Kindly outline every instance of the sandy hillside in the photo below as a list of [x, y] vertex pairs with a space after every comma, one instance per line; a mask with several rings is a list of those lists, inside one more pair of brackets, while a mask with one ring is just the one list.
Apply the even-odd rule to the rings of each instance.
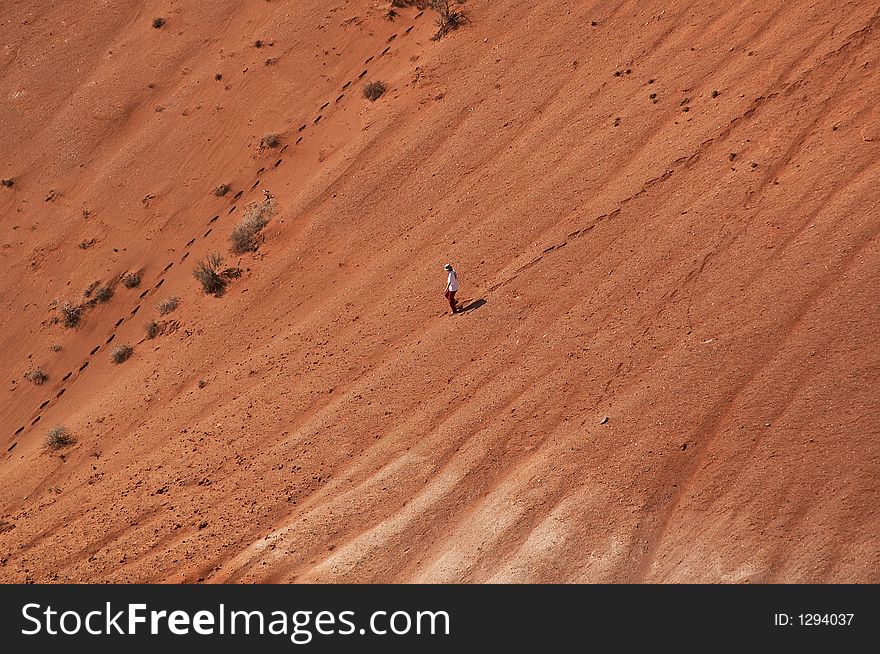
[[[467, 0], [463, 27], [434, 42], [436, 13], [377, 0], [73, 2], [14, 0], [0, 15], [0, 339], [0, 581], [648, 582], [880, 582], [880, 237], [880, 15], [876, 3]], [[254, 252], [230, 253], [230, 231], [265, 200], [271, 194], [270, 218]], [[212, 252], [240, 271], [220, 298], [203, 293], [192, 270]], [[442, 294], [447, 260], [459, 269], [466, 313], [451, 316]], [[47, 432], [61, 424], [76, 442], [48, 451]], [[76, 328], [58, 321], [65, 302], [82, 307]], [[121, 343], [134, 347], [130, 359], [114, 364], [110, 353]], [[372, 80], [387, 88], [373, 103], [362, 92]], [[161, 317], [156, 305], [173, 295], [178, 307]], [[156, 320], [158, 335], [146, 339], [145, 324]], [[41, 368], [43, 384], [24, 377]]]

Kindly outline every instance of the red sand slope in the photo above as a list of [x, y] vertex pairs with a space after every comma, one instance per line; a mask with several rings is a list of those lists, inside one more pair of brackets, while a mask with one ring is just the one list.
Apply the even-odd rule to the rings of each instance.
[[[880, 238], [880, 16], [875, 3], [727, 2], [467, 2], [468, 25], [434, 43], [434, 13], [408, 8], [386, 21], [387, 3], [366, 1], [113, 3], [33, 0], [4, 6], [0, 26], [0, 175], [14, 183], [0, 188], [0, 358], [4, 361], [0, 418], [0, 578], [4, 581], [880, 581], [880, 406]], [[266, 188], [279, 206], [257, 253], [229, 255], [230, 228]], [[192, 275], [194, 263], [212, 251], [244, 271], [221, 299], [203, 295]], [[56, 301], [77, 300], [94, 280], [117, 284], [111, 301], [89, 310], [76, 330], [54, 323]], [[465, 315], [444, 314], [442, 263], [460, 268]], [[164, 335], [144, 341], [144, 326], [168, 294], [181, 298]], [[48, 428], [67, 425], [78, 441], [55, 454], [44, 448]], [[373, 104], [361, 94], [366, 80], [383, 80], [389, 90]], [[108, 351], [125, 341], [135, 347], [132, 359], [114, 366]], [[133, 290], [116, 283], [125, 271], [141, 271], [142, 285]], [[22, 377], [38, 365], [50, 376], [38, 387]], [[266, 133], [281, 134], [280, 148], [259, 148]], [[211, 191], [226, 181], [233, 191], [218, 198]]]

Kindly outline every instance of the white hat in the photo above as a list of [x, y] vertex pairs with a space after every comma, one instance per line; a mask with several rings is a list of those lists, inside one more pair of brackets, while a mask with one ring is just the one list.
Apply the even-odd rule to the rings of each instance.
[[450, 263], [446, 263], [444, 266], [444, 269], [448, 271], [454, 270], [451, 264]]

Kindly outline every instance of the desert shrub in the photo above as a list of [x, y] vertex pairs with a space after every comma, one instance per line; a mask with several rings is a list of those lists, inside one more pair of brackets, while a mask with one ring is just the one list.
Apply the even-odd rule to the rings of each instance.
[[437, 31], [431, 38], [436, 41], [443, 37], [451, 31], [455, 30], [468, 20], [462, 11], [453, 10], [450, 6], [449, 0], [430, 0], [430, 5], [438, 14], [438, 18], [436, 19]]
[[271, 133], [264, 136], [261, 141], [261, 148], [277, 148], [280, 144], [280, 139], [278, 135]]
[[227, 285], [227, 281], [221, 273], [220, 269], [223, 263], [222, 257], [218, 254], [211, 254], [205, 259], [197, 263], [193, 273], [194, 277], [199, 281], [205, 293], [216, 295], [222, 295]]
[[242, 219], [233, 230], [230, 237], [232, 243], [231, 249], [234, 254], [240, 254], [255, 250], [258, 244], [257, 236], [268, 223], [271, 216], [275, 209], [274, 203], [271, 197], [267, 197], [262, 203], [253, 203], [248, 206]]
[[715, 90], [714, 89], [711, 93], [711, 97], [713, 98], [717, 98], [719, 95], [720, 94], [719, 91]]
[[5, 178], [0, 181], [1, 182], [3, 186], [8, 188], [13, 186], [14, 184], [14, 180], [10, 178]]
[[40, 367], [29, 371], [24, 375], [27, 380], [32, 383], [36, 385], [41, 385], [48, 379], [48, 375]]
[[370, 101], [374, 101], [383, 95], [386, 89], [385, 85], [380, 81], [373, 81], [367, 83], [364, 87], [363, 92], [365, 97]]
[[152, 25], [155, 29], [159, 29], [164, 26], [166, 21], [165, 18], [161, 17], [157, 17], [152, 20]]
[[125, 274], [122, 278], [122, 282], [125, 287], [129, 289], [135, 288], [139, 286], [141, 282], [141, 278], [139, 274], [130, 272]]
[[169, 296], [169, 297], [160, 302], [157, 306], [157, 310], [160, 316], [165, 315], [173, 311], [177, 308], [179, 301], [176, 296]]
[[160, 326], [158, 322], [154, 320], [152, 320], [145, 324], [146, 339], [154, 339], [160, 332]]
[[75, 440], [66, 427], [60, 425], [54, 427], [47, 432], [46, 445], [50, 450], [59, 450], [74, 443]]
[[109, 302], [112, 297], [114, 292], [112, 286], [104, 285], [97, 288], [94, 294], [94, 297], [98, 302], [103, 303]]
[[110, 353], [111, 361], [116, 364], [119, 364], [127, 360], [133, 354], [133, 349], [131, 345], [127, 344], [120, 344], [113, 348]]
[[62, 351], [62, 346], [59, 344], [54, 344], [50, 346], [51, 351], [56, 352], [56, 353]]
[[68, 328], [74, 328], [78, 326], [81, 320], [83, 312], [83, 306], [66, 301], [58, 308], [61, 314], [63, 325]]
[[214, 78], [216, 81], [220, 81], [224, 78], [223, 77], [222, 73], [218, 73], [220, 72], [216, 73], [215, 74]]
[[94, 292], [100, 285], [100, 280], [96, 280], [92, 282], [84, 289], [83, 296], [87, 298], [90, 298]]
[[221, 197], [227, 194], [231, 190], [231, 186], [227, 183], [223, 183], [214, 189], [214, 196]]

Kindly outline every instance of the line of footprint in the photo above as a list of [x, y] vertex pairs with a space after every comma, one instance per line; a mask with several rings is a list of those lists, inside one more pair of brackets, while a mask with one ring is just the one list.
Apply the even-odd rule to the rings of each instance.
[[[53, 396], [41, 403], [36, 410], [36, 415], [29, 424], [20, 426], [13, 434], [14, 439], [24, 432], [27, 427], [36, 425], [41, 419], [43, 410], [54, 400], [60, 399], [67, 390], [66, 384], [76, 372], [77, 376], [71, 382], [76, 381], [87, 368], [95, 354], [101, 349], [102, 345], [97, 345], [90, 352], [87, 358], [76, 371], [70, 371], [62, 377], [61, 385]], [[147, 295], [161, 287], [165, 280], [164, 274], [173, 267], [174, 262], [170, 262], [163, 269], [161, 275], [156, 284], [140, 293], [138, 301], [142, 301]], [[366, 76], [369, 71], [366, 67], [355, 79], [347, 81], [341, 88], [342, 92], [333, 102], [334, 106], [344, 99], [346, 90], [355, 82]], [[123, 317], [117, 320], [112, 331], [103, 345], [109, 345], [115, 338], [117, 329], [127, 318]], [[317, 109], [317, 115], [311, 123], [316, 126], [321, 120], [323, 111], [332, 105], [328, 100]], [[184, 247], [184, 253], [180, 260], [180, 264], [188, 258], [192, 246], [199, 238], [194, 236]], [[363, 64], [368, 66], [373, 60], [386, 54], [390, 51], [392, 45], [388, 45], [377, 55], [368, 57]], [[249, 189], [254, 191], [260, 184], [260, 176], [266, 169], [265, 165], [255, 172], [257, 178]], [[129, 313], [129, 318], [137, 314], [141, 306], [140, 302]], [[276, 170], [284, 159], [279, 157], [271, 167]], [[243, 195], [244, 190], [239, 190], [233, 197], [234, 203]], [[15, 439], [7, 449], [7, 453], [11, 452], [19, 442]], [[207, 224], [211, 225], [221, 217], [219, 213], [210, 219]], [[415, 26], [410, 24], [401, 34], [408, 35]], [[399, 36], [396, 32], [385, 41], [390, 44]], [[210, 226], [201, 238], [207, 238], [214, 230]], [[296, 129], [299, 134], [308, 128], [305, 123]], [[417, 20], [423, 16], [424, 11], [419, 11], [412, 20]], [[284, 144], [279, 153], [284, 154], [290, 144]], [[304, 138], [301, 134], [293, 145], [298, 145]], [[227, 213], [232, 214], [238, 206], [234, 204]]]

